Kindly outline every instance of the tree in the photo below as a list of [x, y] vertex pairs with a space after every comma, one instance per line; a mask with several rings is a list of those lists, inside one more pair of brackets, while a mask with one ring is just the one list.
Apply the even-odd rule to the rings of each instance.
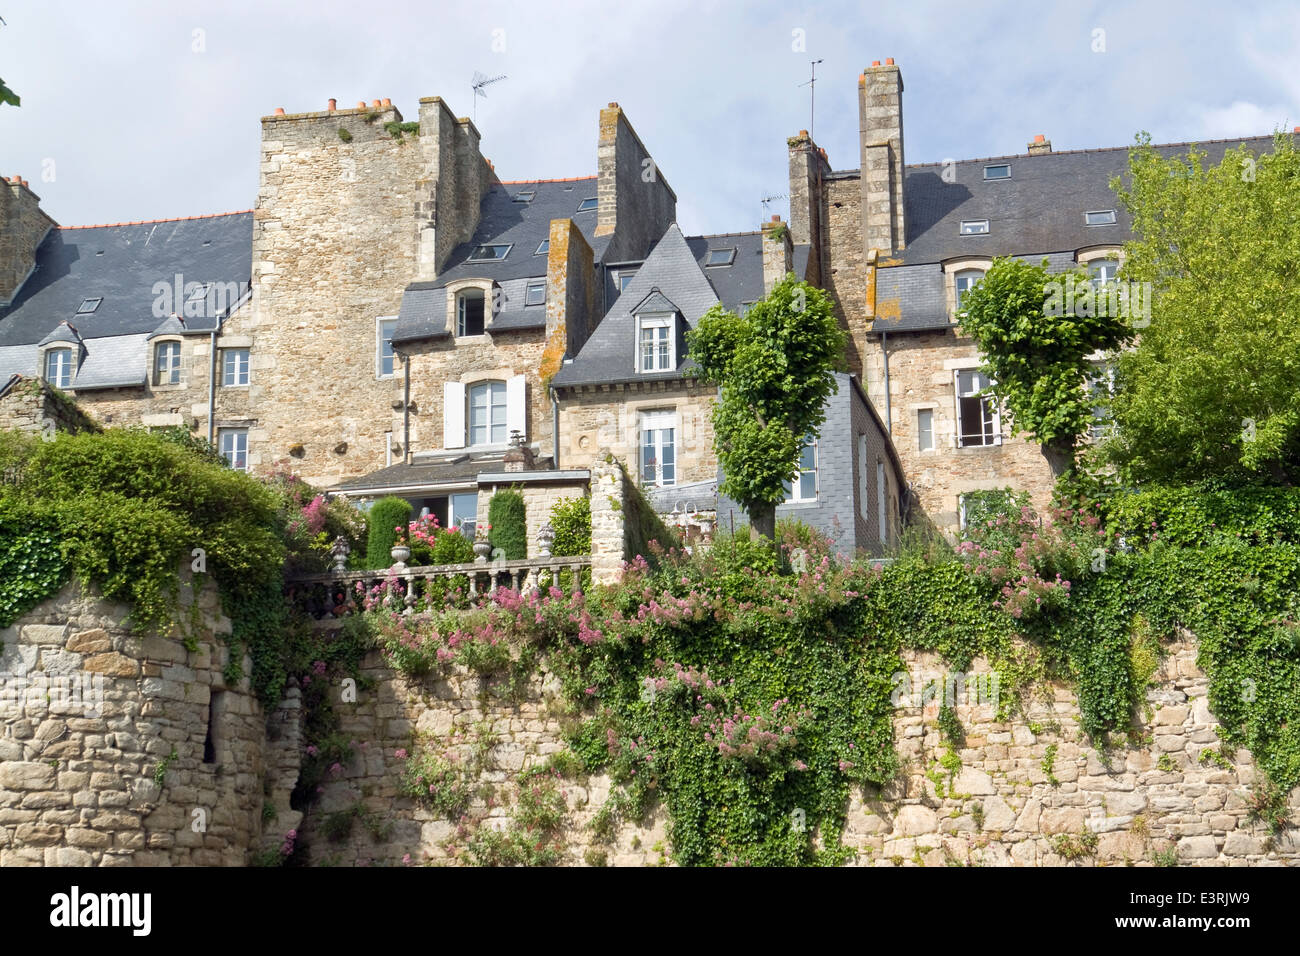
[[1014, 258], [995, 259], [981, 281], [963, 296], [961, 328], [975, 340], [983, 357], [982, 371], [994, 381], [990, 391], [1009, 410], [1013, 434], [1030, 433], [1040, 444], [1055, 477], [1073, 466], [1079, 439], [1093, 419], [1095, 401], [1086, 384], [1092, 366], [1087, 357], [1093, 352], [1114, 350], [1131, 339], [1130, 325], [1121, 308], [1110, 308], [1109, 297], [1097, 293], [1082, 272], [1048, 274], [1046, 259], [1039, 267]]
[[1300, 474], [1300, 237], [1300, 156], [1289, 134], [1276, 134], [1272, 152], [1257, 156], [1244, 146], [1227, 150], [1219, 166], [1205, 167], [1205, 154], [1192, 151], [1185, 157], [1162, 158], [1142, 133], [1130, 155], [1130, 184], [1112, 183], [1133, 218], [1134, 240], [1126, 245], [1125, 277], [1153, 284], [1152, 316], [1135, 350], [1119, 361], [1112, 410], [1117, 430], [1102, 452], [1131, 481], [1181, 482], [1214, 479], [1293, 485]]
[[806, 437], [817, 436], [824, 416], [823, 403], [837, 388], [834, 371], [842, 365], [847, 340], [835, 317], [831, 301], [826, 294], [789, 274], [743, 317], [725, 310], [719, 303], [710, 309], [688, 335], [690, 355], [703, 382], [720, 386], [722, 392], [713, 410], [716, 449], [725, 476], [720, 490], [743, 506], [754, 528], [770, 539], [775, 533], [775, 506], [785, 498], [784, 482], [793, 481]]

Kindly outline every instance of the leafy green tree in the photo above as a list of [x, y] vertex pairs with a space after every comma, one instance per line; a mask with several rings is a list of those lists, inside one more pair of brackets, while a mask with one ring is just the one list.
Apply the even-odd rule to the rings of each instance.
[[719, 303], [709, 310], [688, 335], [690, 354], [704, 382], [721, 386], [721, 395], [713, 410], [715, 445], [724, 473], [721, 491], [744, 507], [754, 528], [770, 539], [775, 533], [775, 508], [785, 497], [784, 483], [794, 479], [805, 437], [819, 434], [826, 399], [837, 389], [834, 373], [842, 364], [847, 339], [835, 316], [829, 296], [789, 274], [743, 317], [726, 311]]
[[9, 104], [15, 107], [20, 106], [20, 97], [9, 88], [7, 86], [1, 78], [0, 81], [0, 104]]
[[1220, 165], [1206, 167], [1204, 152], [1166, 158], [1155, 152], [1144, 133], [1130, 155], [1130, 183], [1112, 182], [1132, 217], [1136, 239], [1126, 245], [1125, 278], [1153, 283], [1152, 317], [1135, 350], [1119, 361], [1112, 412], [1118, 430], [1103, 452], [1132, 481], [1183, 482], [1203, 479], [1258, 480], [1292, 486], [1300, 474], [1300, 246], [1300, 156], [1289, 134], [1275, 135], [1272, 152], [1257, 156], [1244, 146], [1226, 151]]
[[1119, 308], [1100, 307], [1103, 297], [1095, 296], [1084, 273], [1049, 274], [1046, 260], [1038, 266], [1016, 259], [996, 258], [980, 282], [963, 296], [961, 328], [975, 340], [983, 357], [982, 371], [994, 381], [990, 391], [1010, 412], [1012, 434], [1030, 433], [1041, 445], [1055, 477], [1073, 466], [1079, 439], [1093, 419], [1095, 400], [1088, 394], [1087, 379], [1092, 367], [1087, 357], [1092, 352], [1113, 350], [1131, 339], [1131, 325]]

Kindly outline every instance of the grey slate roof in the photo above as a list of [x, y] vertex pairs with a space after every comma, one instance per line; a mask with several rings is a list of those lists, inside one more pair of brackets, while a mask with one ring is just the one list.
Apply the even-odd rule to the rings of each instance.
[[143, 385], [147, 383], [149, 368], [149, 336], [142, 334], [107, 337], [93, 340], [88, 344], [85, 356], [72, 381], [72, 388], [78, 392], [97, 389]]
[[635, 328], [634, 309], [654, 291], [660, 292], [672, 302], [691, 327], [719, 298], [676, 223], [669, 227], [605, 317], [597, 326], [578, 356], [561, 368], [551, 382], [557, 387], [632, 381], [672, 380], [682, 377], [687, 363], [682, 349], [678, 349], [678, 368], [668, 372], [638, 373], [633, 370], [635, 358]]
[[[473, 485], [480, 473], [504, 470], [503, 453], [480, 455], [466, 453], [452, 457], [422, 461], [418, 460], [411, 464], [400, 463], [342, 482], [329, 490], [336, 493], [353, 494], [372, 491], [388, 491], [399, 492], [404, 489], [417, 493], [426, 488], [443, 485]], [[536, 469], [545, 470], [554, 467], [551, 458], [538, 458], [535, 464]]]
[[64, 321], [57, 326], [38, 343], [38, 347], [59, 343], [66, 343], [80, 345], [82, 340], [74, 328]]

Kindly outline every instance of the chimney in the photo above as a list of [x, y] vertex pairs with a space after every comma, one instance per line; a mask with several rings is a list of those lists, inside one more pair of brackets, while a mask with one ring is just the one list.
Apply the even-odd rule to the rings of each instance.
[[644, 259], [676, 218], [676, 196], [649, 152], [637, 135], [618, 103], [613, 102], [600, 111], [597, 159], [597, 224], [594, 236], [613, 235], [603, 258], [607, 261]]
[[793, 269], [793, 244], [789, 227], [782, 222], [779, 215], [773, 215], [770, 222], [762, 223], [762, 259], [764, 294], [769, 294], [774, 286], [786, 276]]
[[1050, 154], [1052, 151], [1051, 141], [1046, 139], [1042, 133], [1034, 136], [1033, 141], [1027, 144], [1027, 149], [1028, 155]]
[[38, 247], [56, 223], [39, 208], [40, 199], [19, 175], [0, 183], [0, 306], [7, 306], [12, 302], [27, 279], [35, 269], [35, 254]]
[[877, 250], [885, 256], [902, 249], [906, 240], [905, 221], [903, 128], [901, 95], [904, 88], [900, 71], [890, 57], [882, 66], [877, 60], [859, 77], [862, 211], [865, 248]]
[[826, 236], [823, 226], [824, 180], [830, 169], [824, 150], [819, 149], [811, 139], [807, 130], [800, 130], [798, 135], [787, 139], [788, 155], [790, 220], [789, 227], [793, 244], [807, 244], [811, 246], [807, 268], [807, 279], [814, 284], [821, 284], [821, 265], [824, 260], [822, 252]]

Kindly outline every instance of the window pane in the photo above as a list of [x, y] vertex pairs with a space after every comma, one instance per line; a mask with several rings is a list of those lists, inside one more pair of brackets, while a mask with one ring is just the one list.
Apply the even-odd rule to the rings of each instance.
[[815, 471], [806, 471], [801, 476], [801, 484], [800, 495], [803, 500], [813, 500], [816, 496], [816, 476]]
[[933, 411], [929, 409], [918, 410], [918, 450], [931, 450], [933, 446]]
[[642, 457], [642, 481], [653, 483], [656, 477], [655, 473], [654, 432], [646, 430], [643, 434]]
[[980, 399], [972, 397], [964, 397], [959, 400], [960, 426], [960, 446], [983, 445], [982, 414], [982, 407], [983, 403]]
[[674, 429], [660, 429], [658, 433], [662, 462], [661, 471], [662, 483], [667, 484], [675, 483], [675, 454]]

